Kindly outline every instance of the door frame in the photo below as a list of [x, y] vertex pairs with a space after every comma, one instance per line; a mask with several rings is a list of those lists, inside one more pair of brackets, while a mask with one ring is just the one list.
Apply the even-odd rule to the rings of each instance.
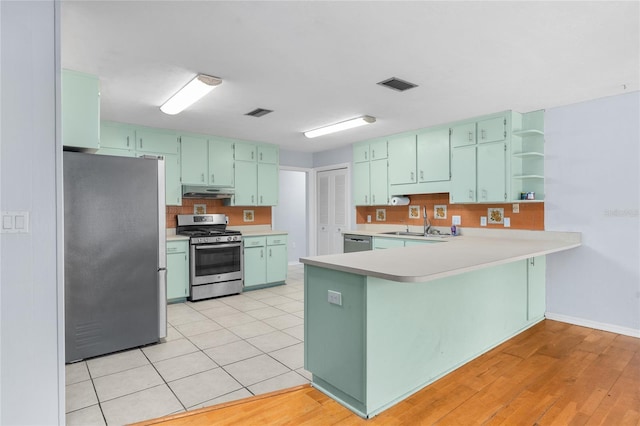
[[[306, 189], [305, 187], [307, 218], [306, 224], [307, 250], [308, 256], [311, 256], [311, 240], [315, 241], [313, 238], [314, 232], [311, 226], [312, 206], [314, 206], [311, 189], [311, 182], [313, 179], [313, 169], [309, 168], [289, 166], [279, 166], [279, 170], [304, 172], [306, 175]], [[273, 228], [273, 206], [272, 208], [272, 230]], [[283, 195], [279, 194], [279, 199]]]
[[351, 186], [352, 176], [352, 167], [351, 163], [339, 163], [337, 164], [313, 168], [309, 176], [309, 225], [310, 229], [309, 248], [309, 256], [315, 256], [317, 253], [317, 208], [318, 202], [317, 185], [317, 174], [320, 172], [343, 169], [346, 169], [347, 173], [346, 191], [347, 205], [349, 210], [347, 216], [347, 223], [344, 225], [346, 230], [351, 229], [352, 217], [354, 213], [352, 208], [352, 190]]

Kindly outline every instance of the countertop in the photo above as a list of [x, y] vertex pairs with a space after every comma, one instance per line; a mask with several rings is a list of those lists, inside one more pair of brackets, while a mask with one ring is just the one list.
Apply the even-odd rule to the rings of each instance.
[[267, 230], [245, 230], [241, 231], [243, 236], [247, 237], [260, 236], [282, 235], [287, 235], [288, 233], [287, 231]]
[[188, 236], [180, 235], [167, 235], [166, 237], [166, 241], [188, 241], [189, 239], [189, 237]]
[[[475, 270], [575, 248], [581, 245], [581, 234], [568, 232], [526, 231], [522, 232], [512, 231], [510, 236], [508, 232], [498, 236], [490, 234], [486, 236], [460, 236], [445, 238], [433, 238], [442, 243], [420, 245], [408, 247], [301, 258], [303, 264], [401, 282], [424, 282]], [[353, 231], [344, 233], [396, 238], [394, 236], [366, 231]], [[410, 237], [400, 236], [399, 238], [410, 239]]]

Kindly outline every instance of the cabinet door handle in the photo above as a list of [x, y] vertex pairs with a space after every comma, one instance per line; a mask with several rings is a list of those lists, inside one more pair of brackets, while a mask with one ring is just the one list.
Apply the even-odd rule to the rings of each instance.
[[254, 153], [252, 150], [251, 154], [251, 158], [253, 161], [254, 157]]
[[272, 249], [269, 249], [269, 257], [272, 257]]
[[263, 197], [261, 194], [260, 199], [260, 204], [264, 203], [263, 202]]
[[473, 140], [473, 132], [469, 131], [468, 134], [468, 139], [471, 143]]
[[130, 145], [130, 139], [128, 135], [126, 139], [127, 141], [127, 145], [125, 146], [129, 147]]
[[368, 160], [368, 154], [365, 150], [364, 155], [365, 160]]
[[143, 145], [143, 140], [144, 139], [140, 138], [140, 146], [142, 149]]
[[423, 180], [424, 180], [424, 171], [422, 170], [420, 170], [420, 179]]
[[374, 205], [375, 203], [375, 194], [372, 195], [372, 201]]
[[488, 193], [486, 189], [483, 189], [482, 192], [482, 198], [486, 200], [488, 197]]
[[251, 198], [251, 203], [254, 203], [254, 195], [252, 195]]
[[414, 179], [414, 172], [412, 172], [414, 171], [410, 172], [410, 180], [413, 181]]
[[365, 204], [368, 204], [368, 197], [369, 196], [365, 195]]
[[474, 196], [474, 192], [473, 190], [469, 190], [469, 199], [472, 200], [473, 200]]
[[263, 159], [263, 154], [261, 151], [259, 158], [260, 161], [264, 160]]
[[264, 253], [262, 248], [260, 251], [260, 258], [264, 258]]
[[211, 174], [211, 181], [212, 183], [216, 181], [215, 180], [214, 174]]
[[485, 129], [482, 129], [481, 132], [481, 139], [484, 139], [482, 140], [486, 139], [486, 133]]
[[375, 159], [375, 150], [372, 150], [371, 153], [371, 158], [374, 159]]
[[201, 173], [201, 182], [204, 182], [204, 173]]

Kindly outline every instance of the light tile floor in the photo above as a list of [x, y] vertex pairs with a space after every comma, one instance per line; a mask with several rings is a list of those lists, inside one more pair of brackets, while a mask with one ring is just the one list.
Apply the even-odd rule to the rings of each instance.
[[242, 294], [192, 303], [188, 302], [168, 305], [168, 335], [166, 342], [91, 359], [66, 366], [66, 420], [68, 425], [120, 425], [199, 408], [219, 403], [308, 383], [311, 376], [303, 367], [303, 265], [290, 265], [286, 285], [246, 292]]

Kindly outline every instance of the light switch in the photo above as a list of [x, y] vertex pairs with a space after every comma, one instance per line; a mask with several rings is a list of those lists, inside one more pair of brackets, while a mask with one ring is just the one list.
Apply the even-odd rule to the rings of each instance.
[[485, 216], [481, 216], [480, 219], [480, 226], [484, 227], [487, 226], [487, 217]]
[[504, 219], [504, 227], [510, 227], [510, 218], [506, 217]]
[[15, 229], [18, 230], [24, 230], [25, 226], [25, 217], [21, 215], [16, 215], [15, 218]]
[[329, 290], [328, 291], [328, 302], [335, 305], [342, 306], [341, 293], [335, 291]]
[[2, 219], [2, 233], [29, 233], [29, 211], [1, 211]]

